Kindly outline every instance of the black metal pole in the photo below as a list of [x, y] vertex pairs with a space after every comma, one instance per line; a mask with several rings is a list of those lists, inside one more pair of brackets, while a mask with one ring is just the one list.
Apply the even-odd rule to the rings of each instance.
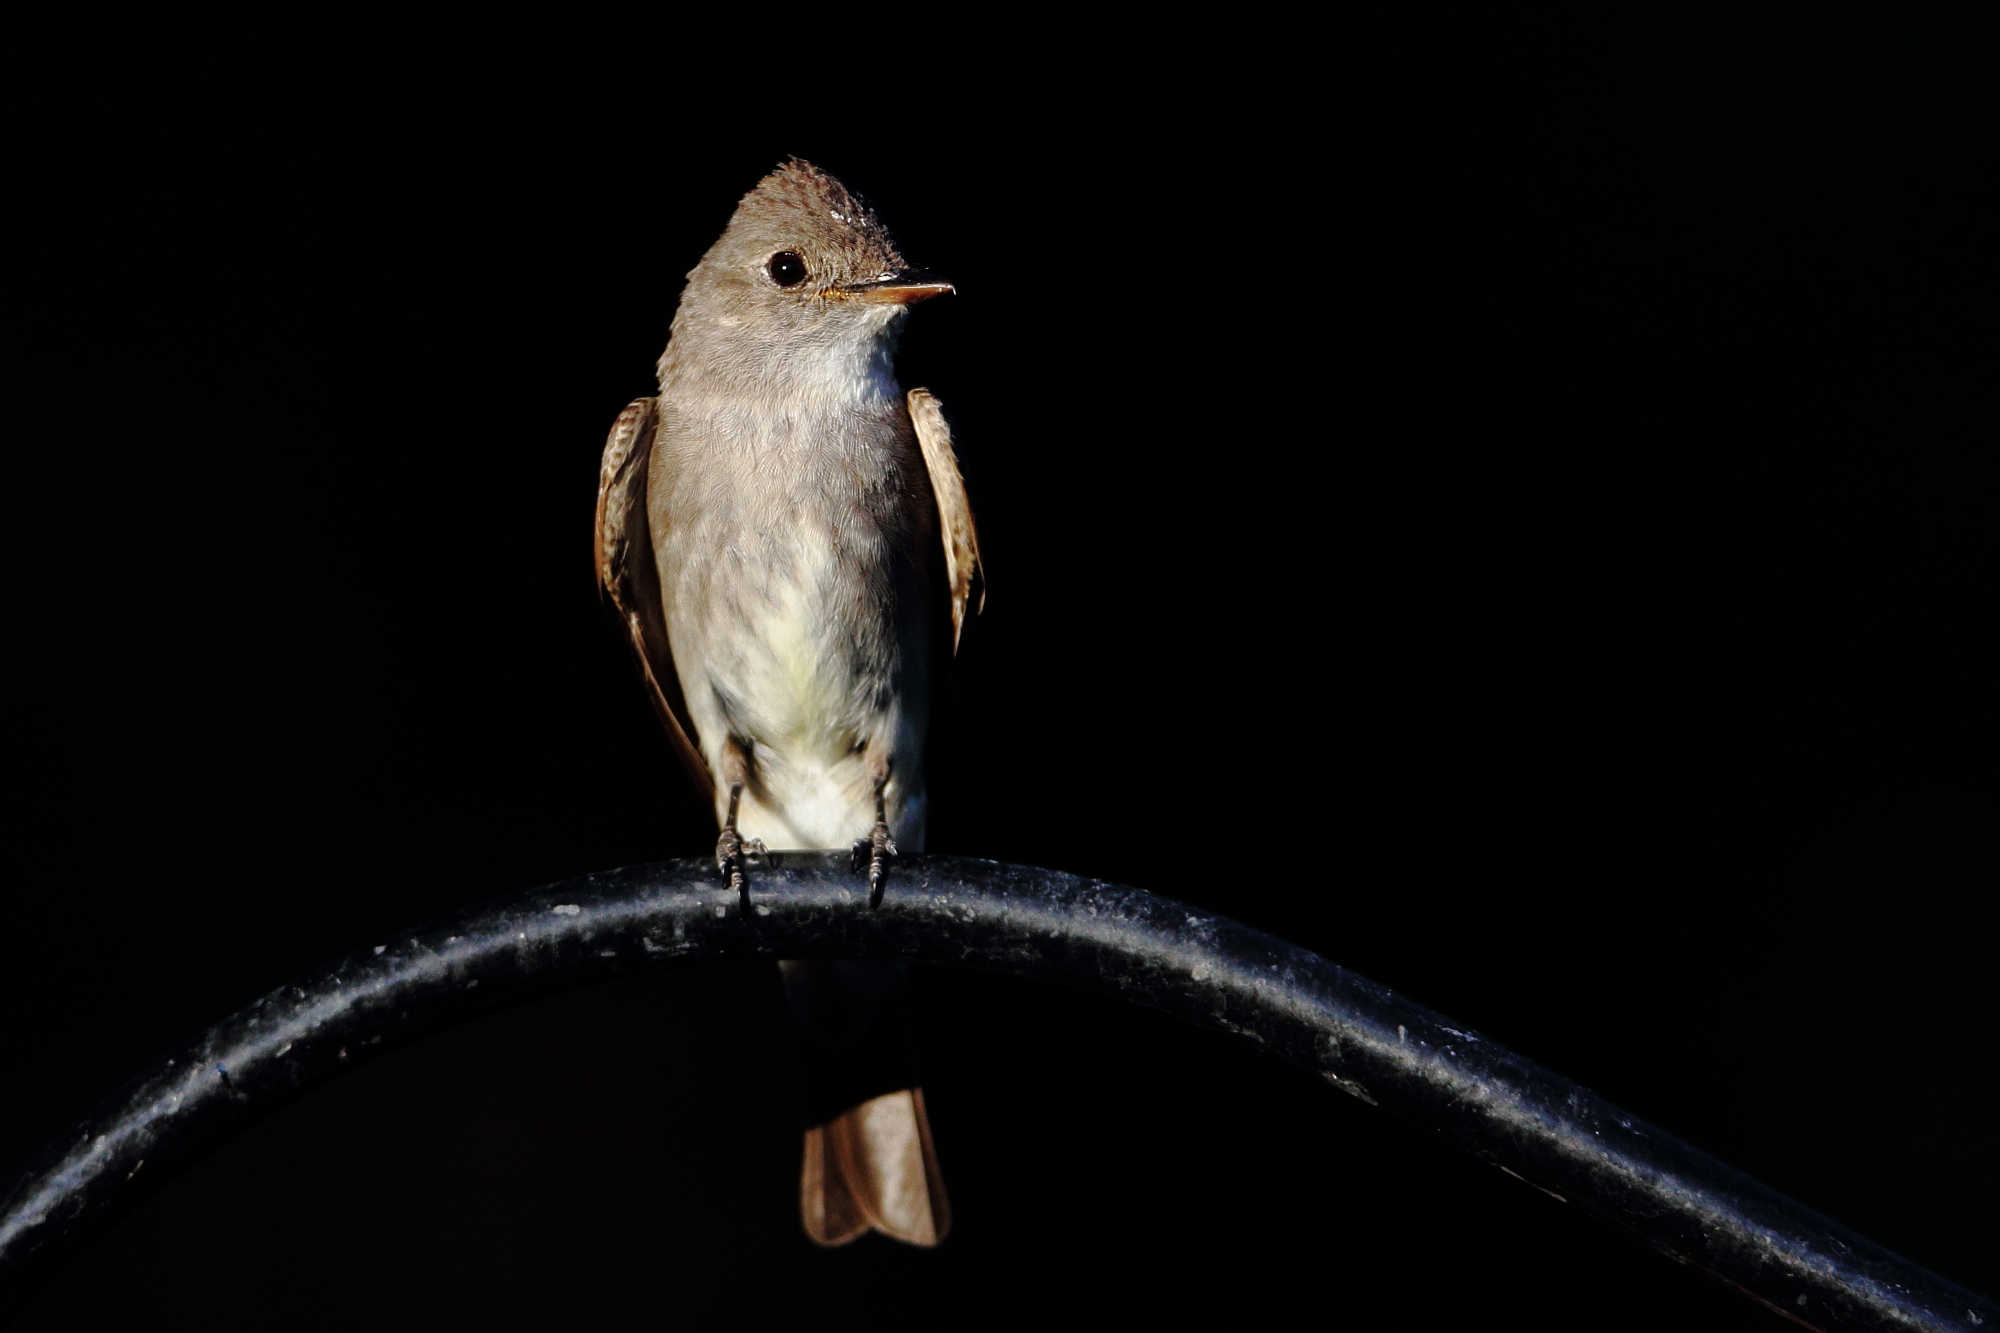
[[15, 1308], [56, 1264], [145, 1190], [258, 1116], [320, 1081], [440, 1024], [530, 995], [674, 963], [734, 957], [908, 958], [1073, 984], [1161, 1009], [1316, 1072], [1342, 1091], [1436, 1129], [1463, 1148], [1795, 1319], [1819, 1329], [2000, 1328], [2000, 1309], [1829, 1221], [1545, 1069], [1323, 958], [1209, 913], [1136, 890], [1038, 869], [927, 854], [898, 861], [880, 910], [868, 911], [866, 882], [849, 871], [845, 854], [786, 854], [756, 874], [746, 913], [705, 861], [680, 861], [601, 873], [477, 906], [316, 971], [248, 1006], [130, 1084], [14, 1179], [0, 1206], [0, 1314]]

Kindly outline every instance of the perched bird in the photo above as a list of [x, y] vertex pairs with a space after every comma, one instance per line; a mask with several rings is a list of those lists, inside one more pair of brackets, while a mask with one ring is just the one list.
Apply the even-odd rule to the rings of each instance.
[[[689, 274], [659, 366], [659, 395], [632, 402], [615, 421], [603, 455], [597, 513], [598, 577], [634, 646], [648, 691], [688, 771], [711, 798], [721, 829], [715, 856], [722, 876], [747, 901], [745, 861], [778, 849], [852, 848], [867, 865], [874, 907], [897, 847], [922, 850], [927, 806], [925, 761], [942, 674], [985, 590], [971, 513], [940, 404], [922, 388], [903, 393], [894, 377], [895, 346], [911, 305], [954, 288], [910, 267], [871, 208], [823, 170], [792, 158], [744, 196], [722, 235]], [[906, 964], [792, 961], [779, 965], [814, 1068], [800, 1195], [806, 1231], [817, 1242], [838, 1245], [872, 1228], [917, 1245], [938, 1243], [950, 1218], [921, 1092], [898, 1060], [887, 1017], [904, 985]]]

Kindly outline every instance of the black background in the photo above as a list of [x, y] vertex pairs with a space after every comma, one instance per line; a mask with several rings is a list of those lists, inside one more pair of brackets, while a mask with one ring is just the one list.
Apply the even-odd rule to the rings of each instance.
[[[595, 599], [587, 534], [603, 430], [650, 378], [685, 273], [764, 170], [797, 152], [871, 196], [912, 257], [961, 289], [914, 312], [902, 369], [953, 409], [993, 587], [967, 648], [954, 754], [936, 781], [931, 847], [1095, 874], [1206, 905], [1321, 952], [1469, 1023], [1951, 1278], [1994, 1287], [1990, 894], [1994, 881], [1990, 362], [1974, 354], [1983, 325], [1974, 23], [1840, 6], [1746, 6], [1725, 17], [1473, 18], [1412, 6], [1389, 18], [1069, 29], [1020, 16], [876, 31], [749, 12], [591, 28], [577, 16], [445, 34], [333, 21], [72, 30], [22, 58], [52, 76], [19, 130], [29, 342], [13, 444], [16, 880], [6, 903], [0, 1165], [22, 1160], [150, 1060], [299, 971], [467, 902], [607, 866], [699, 852], [713, 839]], [[1778, 1327], [1772, 1316], [1314, 1080], [1147, 1013], [976, 974], [925, 975], [926, 1081], [959, 1227], [941, 1251], [811, 1249], [795, 1222], [797, 1062], [771, 970], [746, 966], [630, 980], [486, 1018], [384, 1058], [268, 1120], [156, 1195], [57, 1278], [22, 1328], [126, 1325], [167, 1302], [220, 1327], [644, 1323], [833, 1312], [932, 1319], [1297, 1308], [1411, 1326]]]

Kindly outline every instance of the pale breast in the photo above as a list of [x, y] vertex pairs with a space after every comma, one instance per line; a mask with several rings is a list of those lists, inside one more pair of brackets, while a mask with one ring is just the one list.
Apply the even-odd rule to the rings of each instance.
[[716, 769], [724, 739], [732, 735], [752, 753], [758, 801], [787, 826], [776, 845], [830, 846], [860, 835], [873, 820], [872, 786], [863, 761], [868, 751], [893, 753], [901, 790], [920, 794], [923, 738], [929, 708], [932, 599], [927, 596], [938, 539], [921, 460], [906, 415], [849, 413], [814, 422], [712, 412], [697, 420], [669, 411], [656, 446], [649, 496], [668, 630], [677, 669], [702, 751]]

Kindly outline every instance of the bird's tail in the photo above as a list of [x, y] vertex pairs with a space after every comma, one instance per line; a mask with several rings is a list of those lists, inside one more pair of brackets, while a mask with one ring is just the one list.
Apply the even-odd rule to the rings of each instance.
[[845, 1244], [871, 1228], [906, 1243], [928, 1247], [940, 1243], [950, 1229], [950, 1209], [936, 1155], [921, 1088], [907, 1088], [873, 1097], [805, 1131], [800, 1204], [805, 1228], [813, 1242], [830, 1247]]
[[811, 1240], [826, 1246], [842, 1245], [871, 1229], [913, 1245], [935, 1246], [949, 1230], [950, 1214], [922, 1092], [902, 1040], [900, 1014], [908, 992], [909, 963], [850, 960], [787, 960], [780, 964], [787, 996], [799, 1026], [806, 1062], [806, 1125], [801, 1186], [802, 1221]]

